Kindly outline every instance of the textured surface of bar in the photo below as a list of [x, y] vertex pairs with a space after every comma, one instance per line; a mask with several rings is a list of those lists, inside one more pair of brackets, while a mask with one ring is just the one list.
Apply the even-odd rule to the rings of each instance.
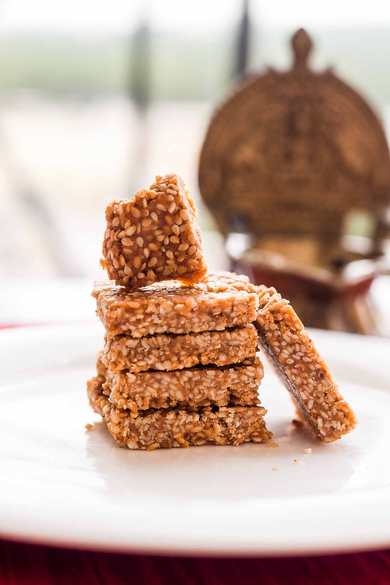
[[223, 366], [242, 362], [246, 359], [255, 357], [258, 343], [258, 335], [256, 329], [252, 324], [247, 326], [224, 330], [177, 335], [163, 334], [139, 338], [135, 338], [128, 336], [120, 336], [107, 339], [102, 355], [102, 359], [106, 367], [113, 372], [128, 370], [132, 372], [140, 372], [148, 370], [161, 370], [165, 371], [185, 369], [200, 365], [212, 365]]
[[273, 362], [278, 372], [292, 396], [296, 405], [298, 414], [306, 421], [319, 439], [325, 442], [330, 442], [336, 440], [353, 429], [356, 421], [353, 412], [338, 390], [326, 365], [306, 333], [303, 325], [288, 301], [282, 298], [275, 289], [262, 286], [259, 289], [259, 309], [256, 323], [260, 334], [260, 343]]
[[101, 379], [98, 377], [88, 382], [88, 394], [92, 408], [102, 416], [109, 432], [117, 443], [121, 446], [133, 449], [142, 449], [151, 450], [159, 448], [198, 446], [207, 444], [226, 445], [237, 445], [248, 442], [261, 443], [268, 443], [273, 435], [267, 430], [264, 418], [266, 411], [261, 407], [226, 407], [204, 408], [198, 411], [172, 409], [156, 411], [148, 411], [133, 419], [127, 411], [116, 408], [101, 391]]
[[140, 337], [162, 333], [174, 333], [178, 334], [225, 329], [249, 324], [255, 320], [258, 303], [258, 297], [255, 286], [250, 284], [247, 278], [230, 273], [218, 273], [210, 275], [206, 281], [186, 287], [175, 281], [155, 284], [135, 291], [129, 291], [122, 287], [108, 285], [95, 288], [93, 294], [97, 303], [97, 313], [106, 329], [107, 338], [124, 333], [135, 337]]
[[158, 176], [148, 190], [140, 191], [130, 200], [112, 202], [106, 209], [106, 218], [107, 226], [104, 237], [102, 266], [107, 270], [110, 279], [129, 288], [136, 288], [164, 280], [177, 279], [190, 283], [199, 281], [206, 275], [207, 269], [201, 247], [200, 236], [194, 224], [195, 214], [195, 207], [180, 178], [173, 174], [161, 177]]
[[[215, 367], [205, 367], [177, 370], [168, 372], [156, 371], [150, 371], [135, 373], [126, 372], [114, 373], [107, 370], [105, 374], [105, 382], [103, 386], [103, 393], [109, 396], [111, 402], [119, 408], [130, 410], [134, 416], [141, 410], [178, 407], [183, 408], [197, 408], [210, 405], [225, 406], [230, 405], [255, 406], [259, 404], [258, 393], [258, 388], [263, 376], [263, 367], [258, 357], [243, 364], [221, 368]], [[102, 367], [98, 365], [98, 372], [102, 374]]]

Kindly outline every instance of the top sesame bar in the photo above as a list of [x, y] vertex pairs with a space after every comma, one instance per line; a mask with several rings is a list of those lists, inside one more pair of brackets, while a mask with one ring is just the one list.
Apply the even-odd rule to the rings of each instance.
[[162, 177], [158, 176], [148, 190], [139, 191], [131, 200], [113, 201], [106, 209], [107, 226], [104, 237], [102, 266], [107, 270], [109, 277], [117, 283], [132, 289], [165, 280], [178, 279], [187, 283], [197, 282], [203, 278], [207, 272], [207, 267], [202, 253], [200, 236], [194, 224], [195, 206], [182, 181], [177, 175], [171, 174]]
[[230, 273], [209, 274], [206, 281], [188, 286], [183, 286], [177, 281], [158, 283], [133, 291], [113, 285], [107, 285], [95, 288], [93, 294], [97, 303], [97, 314], [105, 326], [107, 338], [126, 333], [136, 338], [162, 333], [174, 333], [178, 334], [196, 332], [221, 330], [232, 327], [247, 325], [255, 320], [258, 303], [256, 287], [249, 282], [248, 278]]
[[291, 394], [299, 415], [309, 426], [317, 437], [323, 442], [331, 442], [336, 440], [353, 429], [356, 423], [353, 412], [338, 390], [326, 364], [320, 356], [306, 332], [302, 323], [292, 307], [275, 289], [262, 286], [258, 288], [259, 300], [259, 308], [256, 323], [260, 336], [260, 344], [269, 356], [274, 364], [278, 373]]

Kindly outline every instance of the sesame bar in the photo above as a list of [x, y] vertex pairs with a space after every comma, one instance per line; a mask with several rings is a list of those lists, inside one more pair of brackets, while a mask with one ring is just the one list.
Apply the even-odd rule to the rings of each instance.
[[[139, 410], [181, 407], [197, 408], [202, 406], [213, 405], [223, 406], [230, 405], [255, 406], [259, 404], [258, 388], [263, 376], [263, 368], [258, 356], [254, 359], [248, 360], [243, 364], [219, 368], [210, 366], [164, 372], [151, 370], [137, 373], [125, 372], [114, 373], [109, 370], [106, 371], [103, 392], [117, 408], [130, 410], [133, 415], [137, 415]], [[102, 374], [102, 366], [98, 364], [98, 373]]]
[[211, 364], [222, 366], [242, 362], [246, 359], [255, 357], [257, 349], [258, 339], [256, 328], [252, 325], [230, 329], [178, 335], [168, 334], [161, 334], [139, 338], [135, 338], [128, 336], [119, 336], [107, 339], [102, 355], [102, 359], [107, 368], [113, 372], [128, 370], [135, 373], [152, 369], [168, 371], [194, 367], [194, 366]]
[[133, 289], [163, 280], [178, 279], [188, 283], [197, 282], [206, 275], [207, 269], [201, 247], [200, 236], [194, 224], [195, 214], [195, 206], [182, 181], [176, 174], [158, 176], [148, 190], [139, 191], [131, 200], [114, 201], [106, 208], [106, 219], [107, 225], [104, 238], [102, 266], [107, 270], [109, 277], [117, 283]]
[[275, 289], [259, 286], [259, 309], [256, 323], [260, 336], [260, 343], [273, 362], [277, 371], [291, 394], [296, 405], [299, 416], [305, 421], [320, 440], [326, 442], [331, 442], [336, 440], [353, 429], [355, 425], [355, 417], [351, 409], [338, 390], [325, 363], [318, 353], [313, 343], [306, 333], [302, 323], [292, 307]]
[[88, 382], [88, 394], [91, 405], [95, 412], [102, 416], [108, 430], [114, 439], [120, 446], [134, 449], [153, 450], [159, 448], [186, 447], [210, 444], [221, 445], [239, 445], [246, 442], [265, 443], [271, 441], [272, 435], [267, 429], [264, 419], [266, 412], [264, 408], [258, 406], [252, 407], [208, 407], [202, 408], [197, 411], [174, 409], [146, 411], [135, 418], [131, 417], [127, 411], [119, 409], [111, 403], [107, 397], [102, 394], [101, 377], [96, 377]]
[[128, 334], [136, 338], [163, 333], [173, 333], [180, 334], [225, 329], [249, 324], [255, 320], [258, 303], [258, 298], [255, 286], [250, 284], [247, 279], [231, 273], [211, 274], [205, 282], [184, 286], [176, 281], [155, 284], [133, 291], [113, 285], [99, 286], [92, 293], [97, 303], [97, 313], [105, 328], [107, 337], [123, 334]]

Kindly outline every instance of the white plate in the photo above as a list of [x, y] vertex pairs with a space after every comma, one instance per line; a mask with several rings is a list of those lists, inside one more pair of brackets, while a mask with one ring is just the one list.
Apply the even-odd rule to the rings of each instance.
[[343, 392], [356, 411], [359, 421], [357, 430], [337, 444], [321, 445], [290, 427], [293, 411], [284, 389], [268, 369], [261, 390], [263, 402], [269, 410], [268, 421], [279, 442], [278, 448], [255, 445], [237, 447], [208, 447], [148, 452], [133, 452], [117, 448], [100, 423], [93, 431], [85, 432], [84, 424], [98, 420], [88, 407], [84, 382], [93, 372], [96, 351], [102, 343], [103, 332], [97, 324], [5, 331], [0, 334], [1, 385], [0, 390], [0, 536], [56, 544], [114, 550], [199, 554], [292, 554], [354, 550], [390, 545], [390, 385], [389, 380], [390, 342], [378, 339], [317, 332], [315, 338], [339, 382]]

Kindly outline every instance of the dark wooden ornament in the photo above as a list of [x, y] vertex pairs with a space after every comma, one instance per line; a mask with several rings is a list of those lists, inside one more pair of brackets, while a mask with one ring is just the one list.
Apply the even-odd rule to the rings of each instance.
[[316, 238], [332, 238], [342, 233], [344, 217], [353, 208], [379, 213], [390, 201], [390, 160], [388, 147], [382, 126], [375, 113], [359, 94], [337, 77], [330, 68], [320, 73], [313, 71], [308, 64], [312, 43], [307, 33], [301, 29], [292, 36], [293, 64], [290, 70], [282, 72], [270, 68], [264, 73], [253, 77], [240, 86], [220, 107], [211, 120], [200, 156], [199, 177], [200, 190], [222, 233], [226, 235], [239, 225], [259, 239], [268, 234], [315, 234]]
[[[200, 155], [199, 172], [200, 191], [220, 230], [227, 239], [235, 232], [245, 233], [250, 241], [250, 253], [236, 254], [229, 249], [233, 268], [246, 272], [260, 282], [280, 284], [283, 293], [300, 306], [302, 315], [307, 324], [334, 328], [334, 320], [326, 315], [341, 314], [339, 328], [374, 333], [372, 315], [366, 310], [368, 290], [376, 274], [375, 264], [365, 266], [359, 282], [351, 263], [367, 258], [371, 260], [380, 256], [383, 242], [389, 231], [386, 214], [390, 201], [390, 154], [384, 131], [379, 119], [368, 103], [330, 69], [318, 72], [311, 69], [309, 62], [314, 43], [304, 29], [299, 29], [291, 39], [293, 61], [290, 70], [280, 72], [270, 68], [240, 84], [232, 95], [220, 106], [211, 119]], [[373, 227], [365, 243], [365, 252], [345, 249], [345, 227], [347, 218], [356, 210], [365, 213]], [[359, 319], [356, 310], [346, 324], [343, 319], [355, 304], [359, 309]]]

